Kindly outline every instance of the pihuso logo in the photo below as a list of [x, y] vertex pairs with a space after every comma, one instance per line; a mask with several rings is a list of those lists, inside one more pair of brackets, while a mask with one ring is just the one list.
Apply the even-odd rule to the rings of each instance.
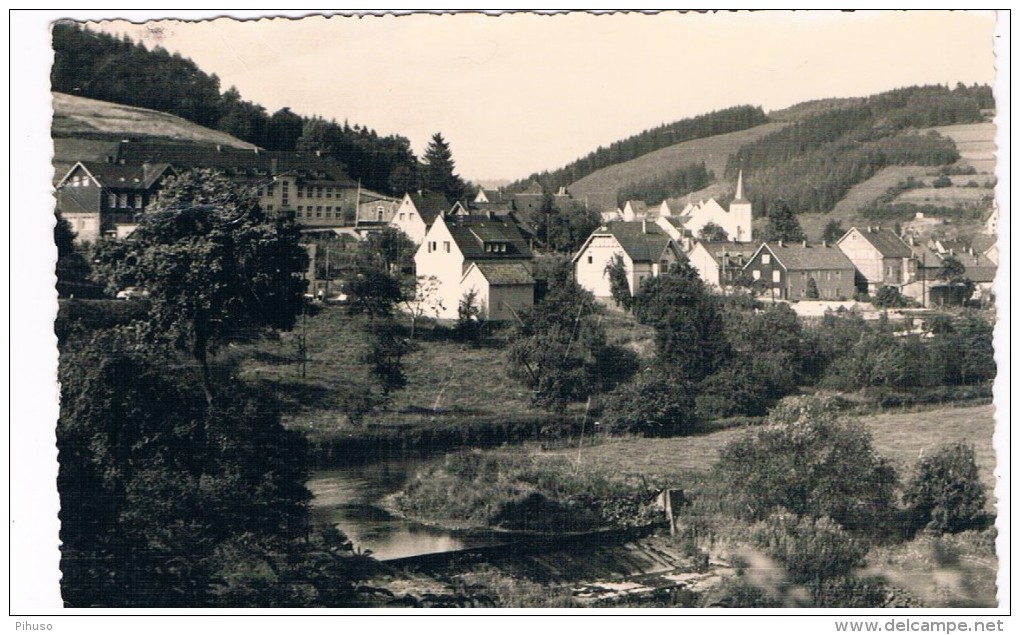
[[17, 621], [15, 627], [15, 631], [49, 631], [53, 630], [53, 625], [50, 623], [34, 623], [26, 621]]

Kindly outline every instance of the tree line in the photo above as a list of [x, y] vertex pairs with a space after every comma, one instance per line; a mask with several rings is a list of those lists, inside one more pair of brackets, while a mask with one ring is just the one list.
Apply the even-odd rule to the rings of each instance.
[[778, 198], [786, 201], [796, 213], [830, 211], [851, 187], [868, 179], [884, 167], [892, 165], [948, 165], [960, 158], [952, 141], [932, 132], [920, 134], [911, 130], [940, 125], [983, 121], [982, 109], [994, 107], [989, 86], [968, 87], [961, 84], [954, 89], [938, 86], [917, 86], [894, 90], [867, 98], [862, 103], [818, 112], [744, 146], [727, 160], [726, 178], [735, 178], [739, 169], [744, 169], [751, 199], [759, 209], [768, 209]]
[[768, 122], [764, 112], [759, 106], [743, 105], [716, 111], [652, 128], [604, 147], [600, 147], [587, 155], [557, 170], [533, 174], [527, 178], [509, 185], [508, 190], [517, 191], [533, 180], [541, 183], [544, 189], [553, 190], [567, 186], [598, 170], [634, 159], [654, 151], [679, 143], [746, 129]]
[[657, 205], [666, 199], [679, 197], [703, 188], [716, 179], [714, 173], [706, 169], [705, 162], [688, 164], [672, 170], [664, 174], [630, 183], [619, 189], [617, 195], [618, 205], [622, 206], [627, 200], [639, 200], [651, 205]]

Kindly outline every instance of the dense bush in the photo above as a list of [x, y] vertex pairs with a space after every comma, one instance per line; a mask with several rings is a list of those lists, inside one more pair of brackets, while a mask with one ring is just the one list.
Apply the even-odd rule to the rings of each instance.
[[864, 565], [864, 557], [867, 552], [867, 545], [856, 539], [829, 518], [798, 517], [787, 513], [777, 513], [769, 516], [751, 528], [753, 539], [768, 555], [782, 563], [786, 569], [792, 583], [819, 583], [823, 580], [849, 575], [854, 568]]
[[936, 533], [956, 532], [977, 527], [985, 518], [986, 495], [980, 479], [973, 446], [957, 444], [940, 448], [935, 454], [921, 458], [917, 467], [917, 473], [908, 486], [904, 496], [906, 503], [910, 506], [917, 527]]
[[908, 306], [910, 304], [910, 300], [901, 294], [899, 290], [893, 286], [884, 285], [878, 289], [872, 301], [873, 305], [880, 308], [896, 308]]
[[663, 368], [656, 366], [640, 372], [634, 380], [622, 386], [608, 395], [603, 413], [603, 419], [612, 433], [634, 433], [652, 437], [667, 436], [689, 433], [694, 430], [698, 422], [695, 404], [695, 390], [693, 385], [680, 375], [670, 374]]
[[786, 398], [772, 410], [766, 426], [732, 441], [723, 448], [717, 470], [753, 518], [764, 518], [774, 511], [784, 510], [800, 516], [816, 518], [827, 516], [846, 528], [873, 527], [885, 521], [893, 508], [896, 474], [890, 463], [875, 452], [870, 436], [860, 424], [837, 417], [834, 404], [818, 398]]

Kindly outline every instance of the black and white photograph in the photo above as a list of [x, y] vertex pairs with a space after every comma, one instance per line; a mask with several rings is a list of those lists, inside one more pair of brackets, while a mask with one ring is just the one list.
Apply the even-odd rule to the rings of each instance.
[[988, 10], [756, 11], [66, 11], [12, 17], [12, 70], [18, 38], [33, 42], [25, 84], [11, 84], [11, 629], [44, 631], [73, 616], [234, 615], [601, 615], [782, 616], [791, 632], [1002, 631], [1009, 614], [1009, 12]]

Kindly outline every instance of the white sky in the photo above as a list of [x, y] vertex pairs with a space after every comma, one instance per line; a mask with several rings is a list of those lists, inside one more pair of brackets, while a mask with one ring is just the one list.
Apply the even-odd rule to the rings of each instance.
[[345, 17], [336, 15], [244, 21], [227, 18], [206, 21], [102, 22], [99, 29], [127, 33], [151, 47], [158, 44], [194, 60], [202, 70], [219, 75], [223, 90], [234, 84], [245, 99], [264, 105], [270, 113], [286, 105], [301, 115], [317, 115], [366, 125], [383, 134], [397, 133], [408, 137], [419, 156], [432, 134], [440, 130], [450, 143], [461, 175], [469, 179], [520, 178], [539, 170], [554, 169], [607, 144], [653, 126], [739, 104], [760, 105], [769, 110], [816, 98], [865, 95], [915, 83], [994, 83], [993, 32], [996, 18], [992, 12], [804, 12], [769, 11], [701, 14], [660, 13], [539, 15], [522, 13], [493, 16], [478, 14]]

